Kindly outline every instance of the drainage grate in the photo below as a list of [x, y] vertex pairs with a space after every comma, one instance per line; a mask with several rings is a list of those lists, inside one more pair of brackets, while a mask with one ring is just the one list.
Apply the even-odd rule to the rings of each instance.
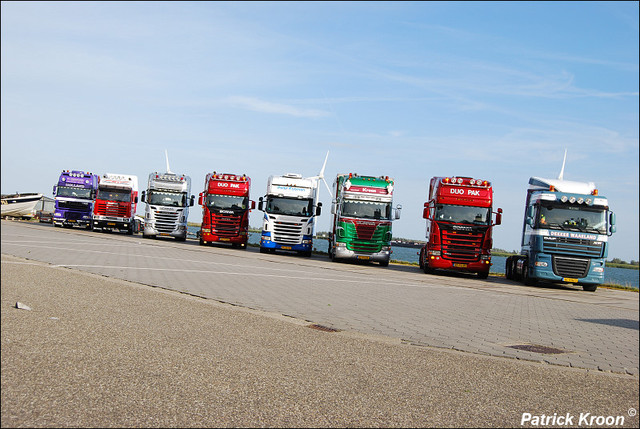
[[339, 332], [339, 330], [337, 329], [332, 328], [317, 324], [310, 324], [312, 325], [308, 325], [308, 327], [314, 329], [319, 330], [325, 332]]
[[567, 351], [559, 349], [540, 345], [525, 344], [521, 345], [512, 345], [507, 347], [536, 353], [545, 354], [557, 354], [566, 353]]

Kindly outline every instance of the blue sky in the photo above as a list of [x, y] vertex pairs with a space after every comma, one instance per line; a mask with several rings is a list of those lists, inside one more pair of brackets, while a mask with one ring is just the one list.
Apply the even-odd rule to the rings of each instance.
[[[431, 176], [460, 175], [490, 180], [494, 184], [495, 206], [504, 209], [503, 223], [494, 232], [494, 247], [519, 250], [526, 187], [530, 176], [555, 178], [560, 170], [565, 147], [568, 151], [565, 180], [594, 181], [617, 215], [618, 231], [611, 239], [609, 257], [638, 260], [638, 200], [639, 49], [638, 2], [117, 2], [8, 2], [1, 4], [1, 192], [41, 192], [49, 195], [61, 169], [136, 174], [144, 190], [149, 172], [165, 170], [164, 150], [168, 150], [172, 171], [192, 176], [192, 194], [201, 193], [207, 172], [247, 173], [252, 179], [252, 200], [264, 195], [268, 175], [296, 172], [308, 177], [319, 173], [326, 151], [330, 151], [325, 176], [330, 184], [338, 172], [391, 176], [396, 180], [395, 203], [403, 205], [402, 218], [394, 224], [394, 236], [418, 239], [425, 237], [421, 214]], [[317, 230], [329, 230], [331, 200], [323, 186], [319, 197], [327, 209], [319, 219]], [[202, 213], [196, 204], [188, 220], [199, 223]], [[251, 225], [260, 226], [261, 212], [251, 213]]]

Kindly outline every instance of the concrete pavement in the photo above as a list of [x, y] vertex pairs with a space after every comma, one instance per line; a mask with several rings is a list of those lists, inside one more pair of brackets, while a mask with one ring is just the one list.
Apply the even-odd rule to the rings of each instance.
[[[414, 273], [338, 264], [338, 270], [328, 270], [318, 261], [270, 254], [265, 260], [248, 251], [250, 266], [273, 266], [269, 274], [290, 287], [288, 295], [279, 298], [307, 316], [286, 317], [281, 310], [268, 311], [281, 290], [267, 282], [253, 284], [253, 302], [243, 305], [237, 301], [243, 289], [240, 270], [234, 271], [241, 253], [223, 249], [181, 247], [172, 243], [137, 244], [140, 238], [68, 231], [21, 225], [11, 228], [2, 222], [2, 426], [169, 427], [305, 426], [502, 427], [519, 426], [524, 415], [572, 415], [576, 426], [581, 415], [624, 417], [624, 427], [638, 427], [638, 418], [629, 414], [638, 409], [638, 377], [627, 373], [578, 368], [415, 345], [421, 342], [373, 330], [365, 332], [348, 326], [342, 332], [326, 332], [308, 327], [315, 322], [334, 327], [354, 322], [345, 308], [363, 319], [362, 326], [382, 326], [381, 319], [392, 329], [410, 324], [415, 316], [399, 323], [396, 312], [384, 310], [396, 300], [394, 289], [427, 291], [440, 301], [439, 291], [455, 287], [458, 294], [472, 293], [480, 315], [488, 312], [481, 296], [493, 297], [498, 312], [511, 294], [526, 302], [532, 313], [538, 312], [538, 300], [565, 303], [578, 309], [602, 307], [627, 317], [598, 324], [599, 313], [581, 316], [586, 326], [605, 326], [638, 334], [630, 320], [634, 306], [622, 298], [580, 293], [573, 298], [569, 291], [551, 290], [563, 298], [539, 298], [541, 291], [511, 290], [509, 283], [490, 283], [467, 292], [455, 284], [466, 284], [470, 279], [445, 277], [437, 286], [413, 280]], [[104, 253], [72, 268], [69, 260], [52, 262], [39, 259], [65, 259], [66, 242], [89, 251], [91, 240], [100, 242], [100, 252], [117, 247], [121, 260], [99, 265]], [[317, 269], [346, 291], [339, 299], [328, 303], [324, 294], [302, 286], [289, 269], [302, 273], [297, 277], [320, 278]], [[155, 277], [146, 283], [173, 281], [178, 292], [107, 276], [101, 270], [121, 272], [122, 277], [145, 271]], [[176, 257], [196, 261], [207, 281], [192, 278], [187, 269], [181, 282], [172, 277], [178, 269], [169, 260]], [[369, 296], [361, 294], [358, 277], [386, 279], [380, 290], [367, 282]], [[444, 300], [427, 308], [447, 321]], [[481, 327], [457, 327], [463, 338], [469, 330], [480, 336], [487, 336]], [[142, 260], [157, 262], [161, 255], [167, 256], [160, 271], [153, 265], [143, 267]], [[219, 297], [200, 298], [192, 283], [197, 280], [200, 288]], [[430, 341], [435, 334], [416, 325], [415, 330]], [[208, 258], [227, 265], [204, 269]], [[13, 308], [17, 300], [31, 307], [32, 311]], [[532, 326], [535, 313], [522, 321], [523, 328]], [[309, 296], [306, 300], [291, 292], [295, 286]], [[540, 312], [537, 317], [556, 316], [555, 311]], [[492, 324], [499, 324], [502, 316], [492, 315]], [[28, 250], [12, 242], [32, 243]], [[372, 299], [379, 291], [388, 291], [383, 298]], [[9, 255], [21, 251], [29, 258]], [[319, 318], [339, 321], [330, 325]], [[506, 308], [519, 308], [514, 300]], [[351, 300], [360, 297], [360, 307]], [[404, 303], [420, 296], [410, 295]]]

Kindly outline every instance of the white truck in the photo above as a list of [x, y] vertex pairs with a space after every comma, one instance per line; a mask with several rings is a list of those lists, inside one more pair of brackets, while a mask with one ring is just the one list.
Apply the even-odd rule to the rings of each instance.
[[191, 189], [191, 180], [189, 176], [182, 174], [176, 174], [170, 171], [167, 156], [167, 173], [154, 172], [149, 174], [147, 190], [142, 192], [141, 201], [145, 203], [145, 212], [143, 230], [143, 238], [154, 238], [159, 236], [174, 237], [179, 241], [185, 241], [187, 236], [187, 224], [189, 212], [189, 207], [194, 205], [194, 195], [189, 196]]
[[[259, 198], [258, 210], [264, 211], [264, 215], [260, 246], [260, 253], [274, 252], [278, 250], [292, 251], [308, 257], [312, 254], [315, 217], [321, 214], [322, 203], [318, 201], [318, 180], [324, 180], [324, 171], [328, 157], [328, 153], [321, 171], [318, 176], [303, 178], [301, 174], [293, 173], [288, 173], [281, 176], [269, 176], [266, 195]], [[326, 187], [331, 191], [325, 180]]]

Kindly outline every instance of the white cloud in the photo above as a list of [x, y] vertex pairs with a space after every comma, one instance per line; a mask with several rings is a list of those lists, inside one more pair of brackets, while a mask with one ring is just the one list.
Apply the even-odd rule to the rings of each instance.
[[315, 118], [329, 116], [328, 112], [322, 110], [312, 109], [303, 109], [295, 106], [284, 104], [271, 102], [251, 97], [235, 96], [231, 96], [226, 99], [225, 102], [235, 107], [244, 108], [253, 111], [265, 113], [278, 114], [299, 117]]

